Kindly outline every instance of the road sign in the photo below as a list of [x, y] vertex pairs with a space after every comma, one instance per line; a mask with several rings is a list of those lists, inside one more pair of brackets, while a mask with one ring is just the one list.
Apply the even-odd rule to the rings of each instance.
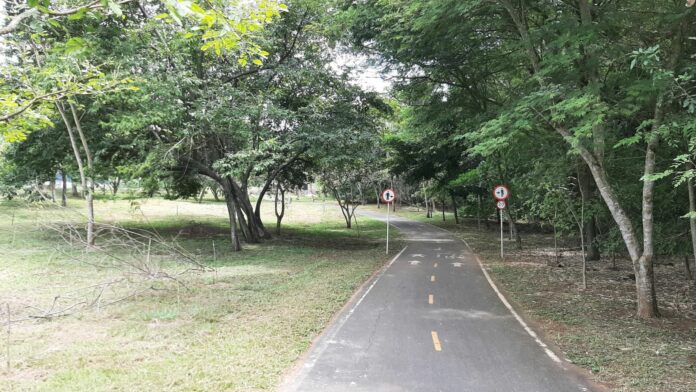
[[386, 189], [382, 192], [381, 197], [382, 201], [388, 204], [393, 202], [396, 198], [396, 194], [393, 190], [388, 188], [389, 189]]
[[387, 228], [386, 253], [389, 254], [389, 236], [390, 216], [391, 204], [396, 200], [396, 193], [392, 189], [388, 188], [381, 193], [380, 197], [383, 202], [387, 204]]
[[509, 189], [504, 185], [498, 185], [493, 189], [493, 194], [496, 200], [505, 200], [509, 198], [510, 194]]
[[497, 201], [496, 205], [498, 209], [502, 209], [501, 210], [506, 208], [506, 201], [504, 200], [500, 200], [498, 201]]

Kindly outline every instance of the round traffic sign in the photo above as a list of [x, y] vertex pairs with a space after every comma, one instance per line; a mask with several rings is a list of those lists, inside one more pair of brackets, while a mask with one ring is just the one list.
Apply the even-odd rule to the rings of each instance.
[[493, 194], [496, 200], [505, 200], [509, 198], [510, 194], [509, 189], [504, 185], [498, 185], [493, 189]]
[[500, 200], [498, 201], [497, 201], [496, 205], [498, 209], [502, 209], [501, 210], [506, 208], [506, 202], [504, 200]]
[[392, 203], [396, 198], [396, 194], [393, 190], [388, 188], [389, 189], [386, 189], [382, 192], [381, 197], [382, 201], [386, 203]]

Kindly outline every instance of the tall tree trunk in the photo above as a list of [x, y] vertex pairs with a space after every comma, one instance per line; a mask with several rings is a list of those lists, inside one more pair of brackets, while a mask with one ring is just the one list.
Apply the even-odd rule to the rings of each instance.
[[80, 195], [77, 186], [76, 181], [75, 183], [74, 178], [71, 182], [72, 190], [72, 196], [75, 197], [80, 197]]
[[[275, 195], [275, 213], [277, 220], [276, 228], [276, 232], [279, 236], [281, 229], [281, 223], [284, 216], [285, 210], [285, 190], [279, 182], [277, 185]], [[279, 200], [280, 202], [280, 211], [279, 208]]]
[[[585, 236], [584, 241], [586, 245], [586, 249], [584, 250], [586, 260], [595, 261], [600, 259], [600, 253], [595, 239], [596, 235], [594, 221], [594, 217], [590, 216], [587, 222], [583, 222], [584, 228], [583, 232]], [[578, 162], [578, 183], [580, 190], [583, 205], [589, 205], [592, 197], [592, 182], [591, 174], [587, 165], [583, 162]]]
[[250, 226], [242, 210], [239, 199], [233, 196], [235, 201], [237, 222], [238, 222], [240, 230], [244, 238], [247, 243], [258, 243], [259, 241], [257, 237], [255, 237], [255, 232]]
[[509, 204], [508, 207], [504, 209], [509, 221], [510, 228], [512, 231], [513, 235], [515, 239], [517, 249], [522, 249], [522, 240], [518, 230], [517, 229], [515, 221], [511, 213], [511, 210]]
[[477, 228], [479, 232], [481, 229], [481, 212], [482, 206], [481, 195], [477, 195], [477, 213], [476, 211], [477, 219]]
[[94, 205], [93, 205], [95, 186], [92, 176], [94, 171], [93, 162], [93, 156], [88, 144], [85, 134], [81, 126], [81, 118], [78, 114], [74, 104], [70, 101], [68, 104], [73, 117], [74, 124], [82, 144], [87, 162], [87, 168], [90, 174], [86, 177], [87, 181], [85, 198], [87, 202], [88, 218], [87, 238], [88, 246], [91, 247], [95, 245], [95, 239], [94, 228], [95, 224]]
[[538, 74], [540, 69], [539, 65], [540, 61], [540, 57], [535, 48], [529, 33], [523, 10], [518, 12], [513, 5], [511, 0], [497, 0], [505, 9], [512, 20], [516, 28], [526, 51], [532, 67], [533, 74]]
[[451, 193], [451, 197], [454, 213], [455, 224], [459, 224], [458, 209], [457, 203], [456, 202], [456, 198], [454, 194], [455, 193]]
[[[690, 231], [694, 260], [696, 260], [696, 216], [694, 216], [696, 213], [696, 197], [693, 186], [693, 179], [689, 178], [687, 182], [689, 202], [689, 211], [691, 215], [689, 219], [690, 227]], [[691, 272], [689, 266], [688, 256], [685, 261], [688, 279], [692, 279]]]
[[[89, 185], [90, 180], [88, 179], [82, 155], [79, 149], [73, 128], [73, 125], [68, 117], [65, 109], [62, 103], [57, 102], [56, 105], [68, 132], [71, 144], [76, 160], [86, 203], [87, 215], [88, 220], [87, 225], [87, 248], [93, 247], [95, 243], [94, 232], [94, 222], [95, 224], [93, 201], [93, 184]], [[69, 104], [73, 113], [73, 117], [76, 122], [75, 126], [81, 136], [81, 141], [84, 148], [86, 145], [86, 140], [84, 140], [81, 128], [77, 126], [79, 123], [79, 118], [76, 113], [72, 104]], [[91, 173], [91, 156], [88, 148], [84, 153], [87, 157], [88, 167]]]
[[62, 182], [61, 202], [61, 206], [63, 207], [67, 207], [67, 176], [64, 170], [61, 168], [60, 170]]
[[[643, 243], [643, 253], [639, 260], [638, 273], [636, 277], [638, 296], [638, 316], [644, 318], [659, 317], [655, 287], [653, 266], [654, 250], [654, 185], [655, 181], [649, 177], [654, 174], [656, 163], [656, 152], [659, 142], [659, 136], [658, 132], [664, 119], [664, 93], [660, 93], [656, 103], [651, 132], [647, 136], [647, 141], [643, 179], [642, 208]], [[678, 45], [682, 44], [680, 39]]]
[[684, 255], [684, 261], [685, 271], [685, 275], [687, 280], [692, 281], [693, 279], [693, 275], [691, 270], [689, 257], [688, 255]]
[[[265, 228], [261, 222], [260, 218], [256, 216], [247, 193], [242, 188], [238, 186], [232, 178], [228, 176], [227, 180], [233, 192], [239, 213], [238, 215], [239, 221], [246, 239], [251, 243], [259, 243], [261, 238], [266, 232]], [[267, 234], [270, 238], [270, 233]]]
[[117, 195], [120, 185], [121, 181], [121, 178], [117, 176], [115, 180], [111, 182], [112, 190], [112, 195], [115, 196]]
[[441, 198], [442, 213], [442, 217], [443, 223], [446, 220], [445, 215], [445, 199], [443, 198]]
[[[621, 232], [624, 242], [631, 257], [636, 278], [637, 304], [637, 315], [642, 318], [651, 318], [659, 316], [654, 284], [653, 259], [654, 255], [653, 240], [653, 203], [654, 181], [650, 179], [655, 169], [656, 150], [659, 143], [658, 131], [664, 119], [664, 109], [665, 91], [660, 91], [656, 102], [652, 125], [650, 133], [646, 135], [647, 143], [644, 168], [642, 200], [643, 246], [641, 247], [634, 231], [633, 224], [624, 210], [610, 184], [603, 164], [596, 154], [580, 144], [572, 143], [573, 135], [561, 124], [553, 124], [554, 128], [569, 142], [575, 145], [582, 158], [588, 165], [601, 195]], [[674, 71], [681, 54], [684, 25], [683, 20], [676, 32], [672, 37], [672, 47], [667, 69]]]
[[55, 173], [50, 181], [50, 186], [49, 184], [51, 196], [51, 200], [54, 204], [56, 202], [55, 187], [56, 182], [55, 177]]
[[233, 196], [231, 188], [228, 186], [223, 186], [223, 192], [227, 208], [230, 228], [230, 235], [232, 247], [233, 251], [241, 251], [242, 249], [241, 244], [239, 240], [237, 229], [237, 208], [234, 196]]

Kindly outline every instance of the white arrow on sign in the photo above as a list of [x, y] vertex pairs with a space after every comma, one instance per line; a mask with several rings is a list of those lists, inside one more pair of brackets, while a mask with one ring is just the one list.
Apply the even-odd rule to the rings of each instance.
[[421, 263], [420, 261], [416, 260], [412, 260], [408, 262], [412, 265], [417, 265]]

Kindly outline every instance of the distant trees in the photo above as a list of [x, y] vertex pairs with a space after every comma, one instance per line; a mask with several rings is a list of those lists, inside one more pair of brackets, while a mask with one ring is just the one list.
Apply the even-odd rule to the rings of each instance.
[[[216, 5], [177, 1], [145, 4], [127, 1], [64, 8], [61, 3], [47, 2], [18, 9], [2, 33], [17, 39], [13, 55], [22, 65], [7, 64], [6, 70], [13, 76], [0, 85], [0, 121], [7, 125], [2, 131], [7, 140], [25, 141], [29, 129], [53, 130], [57, 120], [63, 123], [80, 176], [88, 210], [88, 244], [93, 244], [94, 217], [92, 203], [96, 177], [108, 180], [115, 195], [123, 178], [143, 178], [146, 192], [151, 195], [163, 185], [171, 197], [198, 195], [204, 185], [199, 176], [210, 178], [220, 188], [228, 206], [233, 249], [241, 249], [238, 232], [250, 243], [270, 236], [260, 218], [261, 200], [277, 179], [314, 158], [307, 153], [315, 145], [324, 143], [324, 135], [342, 131], [333, 126], [337, 113], [332, 105], [352, 106], [360, 90], [346, 87], [346, 81], [327, 69], [330, 59], [327, 39], [312, 26], [325, 16], [322, 6], [311, 1], [295, 1], [294, 12], [286, 12], [287, 6], [277, 1], [234, 2], [217, 10]], [[260, 181], [262, 190], [256, 205], [249, 200], [248, 187]], [[40, 32], [29, 39], [25, 31], [39, 28]], [[37, 145], [34, 137], [22, 145]], [[265, 31], [261, 30], [272, 21], [278, 22]], [[30, 27], [21, 24], [34, 19]]]

